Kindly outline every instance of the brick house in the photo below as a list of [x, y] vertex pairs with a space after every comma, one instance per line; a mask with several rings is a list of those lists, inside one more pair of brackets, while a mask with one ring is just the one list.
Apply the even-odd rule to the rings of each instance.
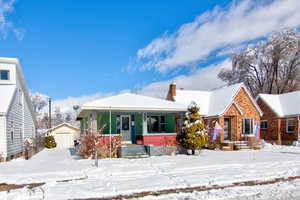
[[300, 100], [300, 91], [295, 91], [297, 92], [292, 92], [278, 95], [266, 94], [259, 94], [256, 100], [258, 104], [264, 113], [261, 119], [261, 138], [272, 143], [280, 144], [284, 144], [288, 145], [294, 143], [292, 142], [298, 140], [299, 128], [299, 124], [300, 108], [299, 104]]
[[230, 143], [231, 149], [237, 142], [235, 141], [243, 141], [246, 143], [255, 143], [257, 139], [259, 123], [260, 123], [260, 118], [263, 113], [250, 93], [244, 84], [242, 83], [209, 91], [187, 90], [182, 89], [178, 90], [176, 88], [176, 83], [171, 83], [167, 96], [167, 100], [178, 102], [188, 106], [194, 100], [200, 108], [200, 113], [203, 117], [208, 127], [212, 130], [216, 121], [222, 128], [217, 138], [216, 143], [225, 145]]

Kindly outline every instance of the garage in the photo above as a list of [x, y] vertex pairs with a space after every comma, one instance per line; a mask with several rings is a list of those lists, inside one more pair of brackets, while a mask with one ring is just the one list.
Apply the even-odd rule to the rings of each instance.
[[74, 146], [73, 137], [74, 136], [70, 133], [56, 133], [54, 136], [55, 140], [57, 144], [57, 148], [70, 148]]
[[50, 129], [51, 135], [53, 135], [58, 148], [70, 148], [74, 147], [74, 140], [76, 140], [80, 138], [80, 129], [68, 123], [63, 123]]

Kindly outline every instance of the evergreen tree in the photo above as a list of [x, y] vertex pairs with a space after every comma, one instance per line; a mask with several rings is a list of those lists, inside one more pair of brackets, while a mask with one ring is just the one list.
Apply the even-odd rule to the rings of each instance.
[[57, 145], [53, 136], [51, 135], [47, 136], [44, 138], [44, 144], [46, 148], [55, 148]]
[[186, 118], [184, 124], [182, 137], [181, 137], [180, 141], [183, 147], [187, 149], [193, 150], [194, 154], [194, 151], [200, 149], [208, 143], [208, 133], [206, 129], [205, 130], [205, 125], [203, 120], [199, 113], [200, 108], [199, 108], [195, 102], [192, 102], [188, 109], [188, 111], [186, 114]]

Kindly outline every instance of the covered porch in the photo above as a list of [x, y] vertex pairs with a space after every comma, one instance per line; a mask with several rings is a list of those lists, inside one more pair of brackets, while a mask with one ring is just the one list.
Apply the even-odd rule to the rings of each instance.
[[88, 130], [96, 123], [96, 129], [98, 130], [102, 129], [102, 137], [116, 137], [120, 138], [122, 144], [141, 144], [145, 145], [166, 146], [176, 146], [176, 138], [177, 134], [180, 130], [181, 124], [179, 119], [182, 114], [181, 112], [151, 111], [152, 112], [140, 111], [129, 111], [112, 110], [108, 111], [94, 110], [89, 110], [81, 120], [81, 136], [89, 135]]
[[182, 117], [186, 111], [186, 107], [178, 103], [165, 100], [128, 93], [123, 94], [102, 99], [83, 105], [78, 116], [81, 124], [81, 136], [89, 135], [89, 130], [102, 130], [102, 136], [108, 140], [114, 138], [118, 138], [121, 142], [122, 145], [140, 144], [141, 145], [168, 146], [176, 146], [177, 142], [176, 141], [177, 134], [181, 129], [181, 121]]

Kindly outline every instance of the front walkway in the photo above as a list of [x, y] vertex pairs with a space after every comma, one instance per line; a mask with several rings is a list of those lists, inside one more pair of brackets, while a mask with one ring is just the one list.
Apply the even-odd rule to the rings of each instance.
[[[226, 185], [236, 182], [241, 182], [251, 180], [270, 180], [277, 177], [300, 176], [300, 148], [294, 147], [268, 147], [267, 149], [261, 150], [239, 151], [229, 152], [204, 150], [200, 156], [185, 156], [187, 155], [153, 157], [141, 159], [107, 159], [99, 161], [100, 167], [94, 168], [92, 160], [76, 160], [71, 157], [68, 150], [62, 149], [46, 150], [37, 155], [31, 161], [15, 161], [8, 163], [0, 163], [0, 180], [6, 183], [26, 183], [47, 182], [42, 186], [42, 190], [38, 190], [34, 193], [29, 193], [26, 188], [13, 191], [9, 193], [3, 192], [0, 193], [0, 198], [20, 196], [31, 198], [44, 196], [48, 199], [86, 198], [115, 196], [121, 194], [128, 194], [145, 191], [155, 191], [159, 190], [189, 187], [219, 185]], [[81, 177], [87, 177], [87, 179], [77, 181], [65, 182], [55, 182], [64, 179], [80, 178]]]

